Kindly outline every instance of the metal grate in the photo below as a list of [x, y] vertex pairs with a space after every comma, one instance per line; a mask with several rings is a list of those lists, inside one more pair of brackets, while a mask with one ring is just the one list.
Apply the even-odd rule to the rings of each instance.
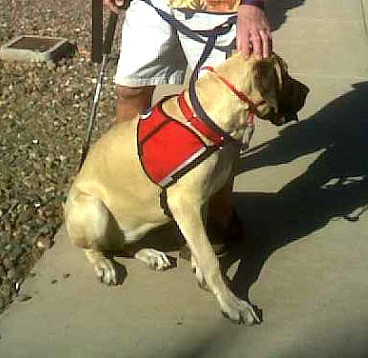
[[9, 48], [22, 49], [27, 49], [27, 50], [43, 52], [50, 50], [53, 47], [58, 43], [60, 42], [60, 39], [50, 38], [44, 38], [36, 36], [25, 36], [20, 38], [9, 46]]
[[4, 60], [23, 61], [57, 61], [63, 58], [72, 56], [76, 50], [76, 46], [70, 43], [67, 39], [61, 38], [27, 35], [23, 35], [12, 40], [0, 47], [0, 59]]

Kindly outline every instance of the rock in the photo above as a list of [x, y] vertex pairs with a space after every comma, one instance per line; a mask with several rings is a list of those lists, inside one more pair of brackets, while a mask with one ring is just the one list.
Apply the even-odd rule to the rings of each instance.
[[3, 214], [7, 212], [11, 206], [10, 203], [6, 202], [2, 202], [1, 204], [0, 202], [0, 210], [1, 210]]
[[11, 297], [12, 294], [11, 285], [7, 280], [7, 282], [3, 282], [3, 283], [0, 288], [0, 296], [4, 298], [8, 302]]
[[50, 248], [51, 247], [53, 243], [51, 238], [49, 237], [40, 237], [37, 242], [36, 245], [39, 249], [45, 250]]
[[4, 277], [6, 274], [6, 270], [4, 266], [0, 264], [0, 277]]
[[18, 245], [14, 247], [11, 252], [10, 257], [14, 258], [13, 259], [13, 261], [17, 261], [20, 258], [24, 251], [23, 247], [19, 245]]
[[0, 295], [0, 313], [4, 307], [5, 309], [6, 302], [5, 304], [5, 299], [3, 299]]
[[8, 270], [7, 273], [7, 278], [12, 281], [15, 280], [17, 275], [16, 276], [16, 272], [15, 269], [12, 268]]
[[23, 302], [24, 302], [28, 301], [32, 299], [32, 296], [28, 294], [22, 293], [18, 295], [18, 301]]
[[13, 266], [13, 264], [10, 258], [9, 257], [5, 257], [3, 260], [2, 265], [5, 269], [6, 270], [8, 270], [12, 268]]
[[21, 225], [30, 220], [35, 216], [36, 212], [35, 208], [34, 207], [30, 207], [24, 210], [19, 216], [17, 222], [18, 225]]
[[4, 225], [4, 230], [5, 232], [9, 232], [12, 231], [13, 225], [11, 221], [10, 215], [6, 214], [5, 214], [2, 219], [3, 227]]

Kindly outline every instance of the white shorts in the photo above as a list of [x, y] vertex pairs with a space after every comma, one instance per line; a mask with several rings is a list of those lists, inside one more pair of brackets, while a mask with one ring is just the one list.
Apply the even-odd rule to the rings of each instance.
[[[115, 79], [115, 83], [122, 86], [135, 87], [163, 84], [182, 84], [184, 80], [187, 64], [192, 70], [197, 63], [204, 49], [204, 44], [189, 38], [176, 30], [169, 24], [150, 6], [140, 0], [133, 0], [128, 8], [123, 26], [120, 53]], [[232, 15], [224, 14], [195, 13], [189, 16], [182, 11], [169, 8], [163, 0], [151, 0], [155, 6], [170, 14], [193, 30], [209, 30], [225, 22]], [[205, 65], [215, 65], [225, 60], [227, 55], [224, 51], [214, 48]], [[236, 34], [236, 29], [234, 25], [230, 32], [217, 38], [216, 46], [228, 46], [234, 41]]]

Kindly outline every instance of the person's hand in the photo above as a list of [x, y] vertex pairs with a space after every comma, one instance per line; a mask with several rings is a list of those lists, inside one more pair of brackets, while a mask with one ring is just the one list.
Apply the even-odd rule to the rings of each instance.
[[272, 38], [270, 26], [263, 10], [255, 6], [249, 5], [240, 5], [238, 10], [237, 31], [237, 37], [236, 41], [237, 49], [241, 51], [244, 57], [248, 58], [252, 52], [257, 59], [266, 58], [270, 56], [272, 49]]
[[124, 0], [102, 0], [104, 6], [105, 6], [112, 11], [116, 13], [118, 13], [121, 11], [118, 9], [124, 5]]

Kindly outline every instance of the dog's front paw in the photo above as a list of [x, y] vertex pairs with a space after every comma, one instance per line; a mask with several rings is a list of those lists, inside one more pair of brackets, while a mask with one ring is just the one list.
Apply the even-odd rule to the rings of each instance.
[[228, 318], [234, 322], [240, 324], [252, 325], [262, 322], [258, 316], [252, 306], [247, 302], [234, 297], [231, 301], [223, 304], [221, 308], [222, 308], [222, 314], [227, 318]]
[[146, 248], [148, 249], [142, 249], [137, 252], [134, 257], [139, 260], [146, 264], [152, 269], [158, 271], [162, 271], [170, 267], [171, 265], [170, 261], [166, 255], [162, 252], [152, 249]]
[[113, 260], [105, 256], [105, 254], [99, 251], [92, 249], [86, 249], [85, 253], [88, 260], [93, 266], [97, 277], [102, 283], [109, 285], [118, 285], [117, 274], [117, 270]]
[[108, 285], [117, 285], [116, 269], [113, 262], [109, 259], [106, 258], [98, 260], [96, 263], [95, 261], [94, 267], [96, 274], [97, 278], [103, 283], [107, 284]]

